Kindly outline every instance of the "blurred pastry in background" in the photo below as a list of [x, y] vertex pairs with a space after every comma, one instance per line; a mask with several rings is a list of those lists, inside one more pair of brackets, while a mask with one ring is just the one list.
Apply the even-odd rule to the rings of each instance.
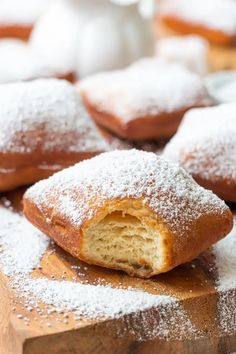
[[206, 85], [210, 94], [215, 100], [216, 102], [220, 103], [235, 102], [236, 104], [236, 71], [232, 71], [228, 70], [230, 71], [221, 71], [207, 76], [205, 80]]
[[145, 141], [146, 140], [136, 141], [127, 140], [117, 137], [119, 136], [115, 135], [108, 130], [99, 125], [97, 126], [102, 135], [109, 145], [111, 150], [128, 150], [134, 148], [138, 150], [146, 151], [147, 152], [153, 152], [156, 154], [160, 155], [163, 151], [163, 149], [169, 139], [164, 139], [166, 138], [149, 141], [151, 140]]
[[125, 2], [116, 1], [119, 5], [107, 0], [57, 0], [50, 8], [39, 20], [32, 33], [30, 40], [31, 47], [36, 56], [40, 58], [44, 66], [55, 69], [59, 71], [70, 72], [76, 71], [79, 78], [104, 70], [109, 70], [124, 67], [143, 56], [154, 54], [154, 39], [152, 35], [150, 20], [143, 18], [139, 11], [137, 1]]
[[177, 133], [167, 145], [164, 150], [163, 157], [179, 163], [188, 171], [199, 184], [208, 189], [210, 189], [220, 197], [228, 201], [236, 202], [236, 102], [208, 108], [194, 109], [187, 112], [183, 120]]
[[184, 113], [189, 109], [193, 107], [205, 106], [211, 104], [212, 102], [204, 85], [203, 81], [200, 77], [183, 66], [175, 63], [169, 63], [163, 60], [154, 58], [147, 58], [137, 62], [125, 69], [96, 74], [79, 82], [77, 86], [91, 115], [98, 124], [108, 129], [120, 137], [130, 140], [146, 140], [171, 137], [176, 131]]
[[162, 2], [156, 17], [155, 26], [157, 36], [160, 38], [172, 35], [181, 34], [198, 34], [210, 42], [208, 57], [210, 69], [214, 71], [225, 69], [236, 68], [236, 0], [208, 0], [204, 1], [194, 0], [167, 0]]
[[101, 136], [86, 110], [79, 95], [71, 84], [63, 80], [51, 79], [42, 79], [33, 81], [7, 84], [0, 85], [0, 117], [2, 123], [0, 133], [0, 191], [6, 191], [22, 185], [26, 185], [47, 177], [55, 172], [84, 159], [89, 158], [109, 148]]
[[42, 65], [40, 59], [33, 54], [30, 47], [27, 42], [21, 40], [15, 39], [0, 39], [0, 84], [5, 83], [21, 81], [30, 80], [38, 78], [49, 77], [55, 77], [65, 79], [72, 82], [76, 79], [73, 73], [66, 73], [57, 71], [49, 68]]
[[235, 44], [236, 40], [236, 4], [234, 0], [207, 0], [203, 1], [195, 0], [167, 0], [161, 12], [161, 21], [169, 27], [178, 32], [184, 34], [198, 34], [205, 38], [212, 43], [222, 45], [228, 45]]
[[9, 37], [22, 39], [23, 40], [27, 40], [30, 34], [35, 23], [39, 18], [45, 11], [53, 0], [0, 0], [0, 38], [5, 38]]
[[203, 38], [197, 35], [186, 35], [184, 36], [172, 36], [158, 40], [156, 44], [156, 56], [164, 59], [170, 62], [177, 62], [184, 65], [191, 71], [195, 72], [200, 75], [206, 75], [208, 71], [208, 42]]

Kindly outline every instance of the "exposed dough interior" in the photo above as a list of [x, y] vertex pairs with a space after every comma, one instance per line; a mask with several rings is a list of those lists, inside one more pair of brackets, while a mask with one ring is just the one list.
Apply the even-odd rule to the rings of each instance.
[[149, 227], [139, 218], [124, 211], [120, 210], [121, 211], [114, 211], [108, 214], [97, 223], [91, 226], [86, 232], [84, 236], [84, 255], [95, 260], [98, 264], [101, 263], [110, 267], [121, 268], [127, 267], [127, 271], [132, 274], [139, 272], [143, 272], [143, 276], [147, 275], [157, 268], [158, 264], [162, 263], [161, 246], [162, 242], [161, 241], [160, 234], [154, 229]]

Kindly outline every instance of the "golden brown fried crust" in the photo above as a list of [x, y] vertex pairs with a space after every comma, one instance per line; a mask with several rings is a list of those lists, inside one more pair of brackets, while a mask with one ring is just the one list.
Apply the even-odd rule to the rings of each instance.
[[72, 83], [75, 83], [76, 81], [76, 74], [72, 72], [69, 73], [55, 76], [59, 79], [66, 80]]
[[228, 34], [221, 31], [212, 29], [199, 24], [195, 24], [184, 20], [179, 18], [172, 15], [162, 15], [161, 20], [162, 23], [173, 30], [179, 32], [177, 33], [186, 34], [197, 34], [207, 39], [210, 43], [214, 44], [230, 46], [231, 45], [235, 45], [236, 43], [236, 35], [232, 36]]
[[[116, 200], [109, 201], [101, 208], [96, 208], [96, 200], [92, 201], [91, 208], [95, 216], [91, 219], [87, 218], [81, 227], [73, 226], [66, 215], [59, 214], [51, 207], [50, 194], [48, 197], [48, 204], [43, 206], [38, 207], [34, 202], [25, 196], [23, 200], [24, 206], [24, 212], [29, 221], [56, 242], [60, 246], [74, 256], [90, 264], [94, 264], [105, 267], [124, 271], [133, 276], [137, 276], [147, 278], [160, 273], [166, 272], [181, 264], [189, 261], [195, 258], [213, 244], [227, 235], [233, 227], [233, 217], [228, 207], [222, 213], [216, 212], [206, 215], [201, 216], [194, 222], [193, 222], [184, 235], [179, 233], [174, 232], [155, 214], [150, 210], [149, 217], [145, 219], [145, 222], [150, 228], [157, 229], [162, 239], [162, 252], [164, 258], [159, 269], [155, 269], [145, 273], [140, 270], [135, 271], [125, 265], [121, 267], [109, 266], [105, 263], [95, 261], [83, 253], [83, 240], [84, 234], [89, 227], [99, 221], [105, 215], [110, 213], [112, 208], [119, 210], [126, 202], [128, 206], [131, 201], [130, 199]], [[140, 217], [137, 210], [133, 210], [133, 215]], [[142, 204], [141, 200], [135, 202]], [[82, 201], [84, 196], [80, 196]], [[127, 207], [127, 212], [131, 211]]]
[[222, 199], [226, 201], [236, 203], [236, 180], [232, 180], [226, 179], [223, 177], [212, 178], [208, 177], [207, 179], [203, 177], [199, 174], [194, 174], [192, 175], [196, 182], [205, 188], [211, 190], [218, 196]]
[[33, 26], [29, 25], [5, 25], [1, 24], [0, 27], [0, 38], [17, 38], [25, 41], [29, 39]]
[[0, 192], [11, 190], [23, 185], [28, 185], [48, 177], [58, 171], [86, 159], [93, 157], [100, 152], [90, 152], [68, 153], [59, 152], [43, 153], [39, 150], [36, 150], [31, 153], [27, 154], [0, 153]]
[[83, 99], [85, 105], [91, 116], [96, 122], [98, 124], [114, 133], [119, 137], [124, 139], [136, 141], [141, 140], [150, 140], [162, 138], [168, 138], [172, 136], [177, 130], [180, 123], [185, 112], [192, 108], [201, 107], [197, 105], [185, 107], [183, 109], [170, 113], [161, 113], [155, 116], [151, 116], [139, 117], [133, 119], [127, 122], [125, 122], [119, 117], [106, 112], [101, 112], [94, 106], [85, 93], [82, 92], [81, 95]]

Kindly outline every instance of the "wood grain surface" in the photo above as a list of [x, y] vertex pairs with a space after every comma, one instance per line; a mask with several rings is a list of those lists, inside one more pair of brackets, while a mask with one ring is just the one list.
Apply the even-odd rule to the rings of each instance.
[[[131, 314], [118, 319], [89, 320], [85, 318], [78, 321], [74, 320], [72, 314], [68, 313], [68, 324], [57, 320], [61, 315], [53, 313], [45, 317], [34, 310], [30, 312], [25, 309], [23, 300], [9, 288], [8, 279], [0, 273], [0, 354], [135, 354], [199, 354], [203, 353], [210, 354], [224, 354], [236, 351], [236, 330], [229, 333], [222, 333], [219, 327], [219, 323], [217, 306], [219, 297], [214, 286], [214, 273], [210, 272], [213, 261], [210, 251], [205, 252], [201, 257], [193, 262], [181, 266], [166, 274], [157, 276], [147, 280], [130, 277], [124, 273], [87, 265], [75, 259], [58, 247], [50, 246], [41, 262], [42, 268], [34, 271], [36, 277], [45, 276], [49, 278], [53, 275], [57, 279], [61, 279], [61, 275], [65, 274], [65, 279], [94, 284], [105, 282], [117, 286], [138, 288], [152, 294], [171, 295], [177, 297], [194, 326], [204, 334], [197, 338], [194, 334], [184, 339], [180, 337], [168, 340], [162, 337], [147, 338], [143, 335], [140, 341], [140, 334], [144, 334], [147, 328], [142, 327], [142, 321], [137, 320], [142, 314]], [[16, 209], [20, 209], [23, 190], [7, 194]], [[159, 318], [158, 309], [145, 310], [146, 319], [150, 318], [150, 323], [146, 321], [146, 325], [153, 326], [153, 318]], [[30, 319], [29, 325], [19, 317], [19, 314], [26, 316]], [[79, 264], [79, 271], [74, 266]], [[43, 312], [44, 305], [40, 305]]]

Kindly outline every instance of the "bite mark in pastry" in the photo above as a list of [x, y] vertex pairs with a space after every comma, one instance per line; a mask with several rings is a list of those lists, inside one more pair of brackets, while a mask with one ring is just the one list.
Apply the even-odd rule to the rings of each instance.
[[226, 235], [232, 227], [232, 215], [226, 204], [211, 192], [203, 189], [192, 179], [188, 173], [177, 165], [169, 162], [152, 153], [135, 150], [123, 151], [117, 151], [105, 153], [60, 172], [46, 180], [39, 182], [28, 190], [24, 197], [24, 213], [31, 222], [50, 237], [59, 245], [74, 256], [88, 263], [125, 271], [130, 274], [146, 278], [158, 273], [165, 272], [184, 262], [190, 261], [211, 245]]
[[23, 185], [31, 183], [46, 177], [63, 168], [107, 150], [107, 145], [100, 135], [82, 103], [81, 99], [73, 86], [66, 81], [54, 79], [42, 79], [29, 82], [24, 82], [0, 85], [0, 118], [1, 122], [0, 137], [0, 191], [5, 191]]
[[177, 133], [167, 145], [164, 151], [163, 156], [173, 161], [180, 163], [193, 177], [199, 184], [206, 188], [210, 189], [220, 197], [228, 201], [236, 202], [236, 104], [230, 103], [220, 105], [215, 107], [200, 109], [194, 109], [187, 112]]
[[210, 105], [209, 97], [201, 79], [195, 74], [190, 72], [185, 68], [177, 64], [171, 64], [159, 59], [149, 59], [140, 60], [126, 69], [122, 70], [97, 74], [83, 80], [78, 83], [78, 88], [91, 115], [97, 123], [105, 127], [122, 138], [133, 140], [138, 140], [162, 138], [170, 137], [176, 131], [179, 124], [185, 111], [192, 107]]
[[200, 35], [208, 40], [212, 43], [222, 45], [232, 45], [236, 43], [236, 4], [234, 0], [209, 0], [205, 1], [193, 0], [170, 0], [163, 6], [163, 10], [160, 16], [163, 23], [172, 29], [180, 33], [187, 34], [196, 34]]

